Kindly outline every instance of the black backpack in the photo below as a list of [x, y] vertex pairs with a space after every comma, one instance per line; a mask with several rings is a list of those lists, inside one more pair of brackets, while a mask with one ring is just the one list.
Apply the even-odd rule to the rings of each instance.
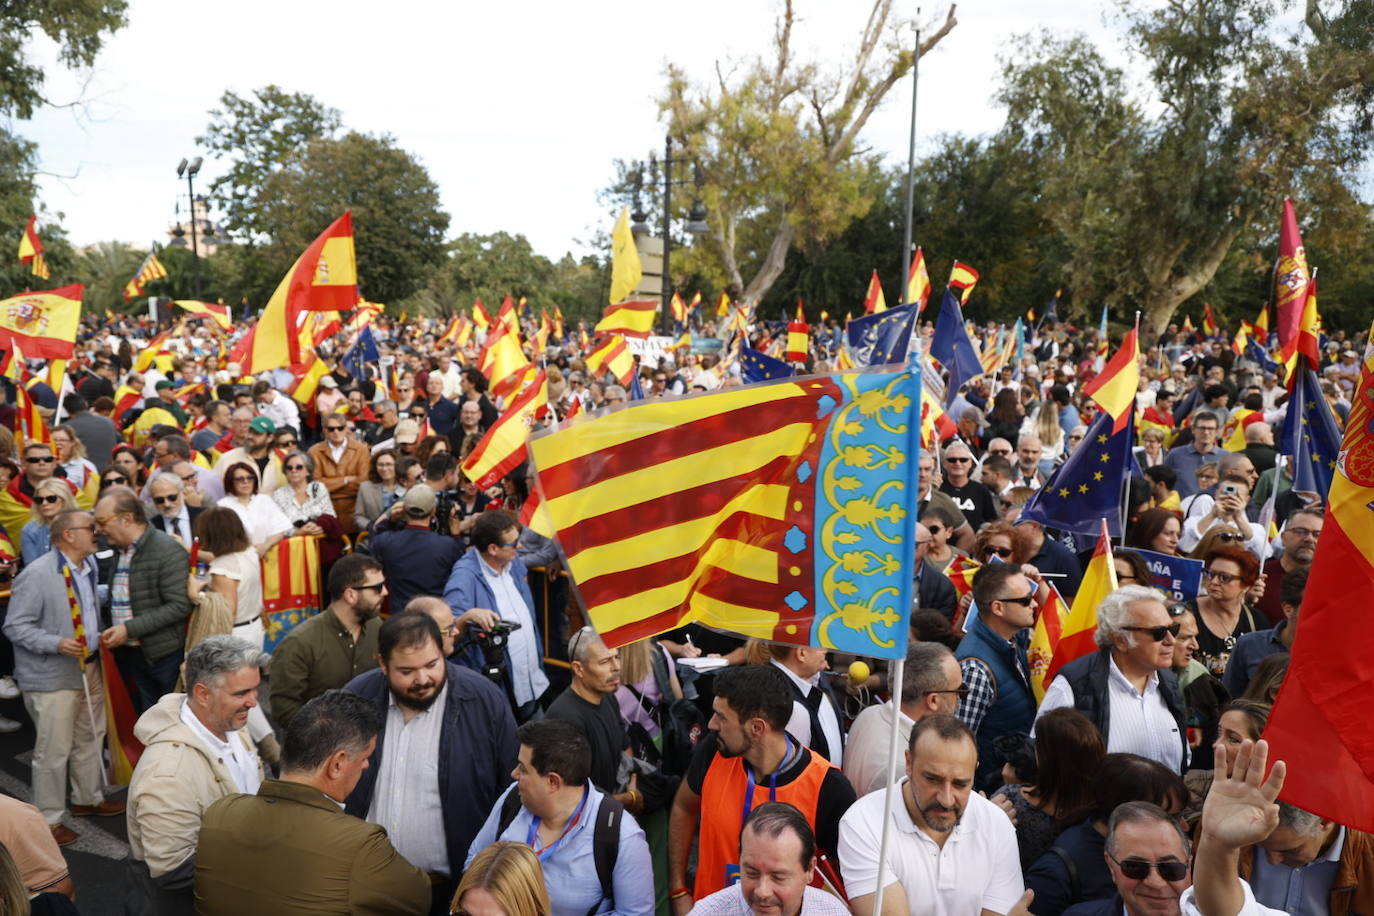
[[[587, 916], [594, 916], [603, 901], [610, 900], [614, 909], [613, 873], [618, 859], [621, 823], [624, 813], [624, 806], [608, 794], [603, 794], [593, 827], [593, 856], [602, 896], [588, 911]], [[518, 789], [512, 788], [503, 800], [496, 832], [498, 838], [512, 822], [522, 807]]]
[[[648, 759], [667, 775], [680, 777], [685, 774], [697, 745], [707, 732], [707, 722], [694, 702], [687, 699], [671, 699], [673, 695], [666, 662], [659, 651], [655, 650], [652, 660], [652, 667], [663, 701], [656, 705], [652, 704], [633, 686], [625, 685], [645, 712], [659, 728], [661, 733], [661, 744], [655, 760], [653, 755], [636, 753]], [[646, 734], [640, 742], [651, 747]]]

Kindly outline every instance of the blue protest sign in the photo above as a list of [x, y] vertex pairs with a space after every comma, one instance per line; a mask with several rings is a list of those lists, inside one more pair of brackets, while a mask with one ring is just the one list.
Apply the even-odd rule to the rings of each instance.
[[1174, 601], [1188, 601], [1198, 596], [1200, 590], [1203, 562], [1199, 560], [1164, 554], [1148, 550], [1129, 548], [1144, 558], [1150, 570], [1154, 587], [1160, 589]]

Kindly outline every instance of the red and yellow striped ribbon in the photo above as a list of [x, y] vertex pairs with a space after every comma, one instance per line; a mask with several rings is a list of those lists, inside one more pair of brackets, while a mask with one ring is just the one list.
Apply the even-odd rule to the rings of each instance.
[[78, 661], [80, 670], [84, 672], [88, 647], [84, 625], [84, 618], [76, 595], [70, 567], [67, 563], [63, 563], [63, 574], [70, 611], [72, 619], [74, 638], [82, 648], [82, 654]]

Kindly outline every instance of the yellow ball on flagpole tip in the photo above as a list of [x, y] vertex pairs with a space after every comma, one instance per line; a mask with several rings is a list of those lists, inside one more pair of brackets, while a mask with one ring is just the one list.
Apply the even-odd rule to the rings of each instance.
[[853, 661], [848, 668], [848, 674], [850, 682], [854, 684], [861, 684], [867, 681], [871, 674], [871, 670], [868, 664], [862, 661]]

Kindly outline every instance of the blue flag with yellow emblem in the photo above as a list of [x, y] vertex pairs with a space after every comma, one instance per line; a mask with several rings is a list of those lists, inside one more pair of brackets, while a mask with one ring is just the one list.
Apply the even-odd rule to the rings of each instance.
[[1121, 507], [1123, 491], [1133, 466], [1134, 418], [1130, 412], [1124, 428], [1113, 435], [1114, 418], [1104, 411], [1098, 413], [1078, 446], [1026, 503], [1018, 519], [1038, 522], [1048, 527], [1089, 535], [1099, 531], [1102, 520], [1106, 520], [1111, 537], [1121, 537]]
[[1331, 486], [1342, 438], [1330, 408], [1321, 392], [1318, 378], [1313, 370], [1304, 363], [1297, 370], [1279, 443], [1279, 452], [1288, 457], [1293, 471], [1293, 489], [1317, 493], [1324, 502]]

